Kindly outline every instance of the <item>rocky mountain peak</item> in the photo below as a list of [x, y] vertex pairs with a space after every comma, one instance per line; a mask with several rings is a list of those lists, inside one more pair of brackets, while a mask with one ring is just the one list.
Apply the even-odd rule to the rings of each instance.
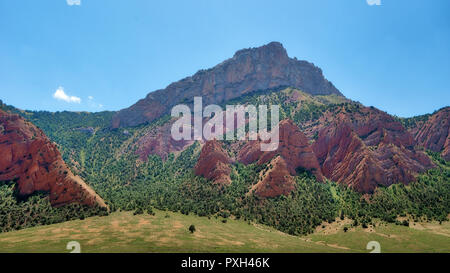
[[288, 57], [286, 50], [281, 43], [273, 42], [260, 47], [240, 50], [235, 53], [233, 57], [207, 70], [201, 70], [192, 76], [171, 84], [166, 88], [149, 93], [146, 97], [130, 107], [120, 111], [113, 117], [112, 128], [135, 126], [152, 121], [170, 112], [171, 108], [177, 104], [192, 101], [195, 96], [202, 96], [204, 104], [220, 104], [227, 101], [255, 91], [273, 89], [280, 87], [293, 87], [312, 95], [327, 95], [334, 94], [343, 96], [323, 75], [322, 70], [313, 64], [306, 61], [300, 61]]
[[237, 60], [237, 59], [249, 56], [255, 60], [258, 60], [262, 62], [271, 60], [274, 61], [288, 61], [289, 59], [288, 55], [286, 50], [281, 43], [277, 42], [272, 42], [264, 46], [239, 50], [233, 55], [233, 60]]

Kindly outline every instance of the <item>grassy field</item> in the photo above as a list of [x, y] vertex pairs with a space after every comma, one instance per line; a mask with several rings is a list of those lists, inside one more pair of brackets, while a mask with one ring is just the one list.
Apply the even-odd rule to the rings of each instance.
[[[379, 242], [381, 247], [381, 252], [390, 253], [410, 253], [425, 252], [427, 253], [440, 252], [450, 253], [450, 222], [444, 222], [440, 224], [436, 222], [424, 223], [411, 223], [409, 227], [399, 225], [382, 223], [377, 223], [376, 227], [371, 227], [364, 229], [361, 227], [351, 228], [346, 232], [343, 231], [344, 226], [351, 227], [349, 219], [331, 224], [325, 224], [325, 227], [318, 228], [314, 234], [307, 236], [314, 242], [320, 242], [329, 245], [337, 245], [346, 247], [351, 251], [358, 251], [365, 248], [368, 242], [373, 241]], [[366, 253], [371, 251], [364, 250]]]
[[[296, 237], [285, 234], [271, 228], [242, 221], [228, 219], [227, 223], [222, 223], [222, 219], [209, 218], [161, 211], [155, 211], [157, 215], [151, 216], [146, 214], [134, 216], [131, 212], [117, 212], [105, 217], [95, 217], [47, 226], [36, 227], [23, 230], [0, 234], [0, 252], [71, 252], [65, 248], [69, 241], [76, 241], [80, 243], [82, 252], [367, 252], [366, 246], [369, 241], [378, 241], [381, 245], [381, 252], [450, 252], [450, 222], [440, 225], [436, 223], [418, 224], [410, 228], [401, 226], [389, 225], [380, 225], [375, 228], [364, 229], [360, 228], [354, 228], [344, 232], [343, 227], [348, 225], [346, 220], [320, 227], [314, 234], [304, 237]], [[192, 224], [196, 225], [196, 232], [191, 234], [187, 228]]]

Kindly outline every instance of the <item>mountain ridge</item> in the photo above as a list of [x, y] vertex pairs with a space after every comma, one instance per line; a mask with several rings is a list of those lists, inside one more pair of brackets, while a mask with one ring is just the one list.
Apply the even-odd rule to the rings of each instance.
[[313, 64], [306, 61], [301, 61], [289, 57], [286, 50], [280, 42], [272, 42], [260, 47], [244, 49], [237, 51], [232, 58], [226, 60], [210, 69], [199, 71], [193, 75], [171, 84], [164, 89], [157, 90], [148, 94], [145, 98], [140, 100], [129, 108], [122, 109], [113, 117], [112, 128], [127, 127], [135, 126], [152, 121], [165, 114], [169, 113], [171, 107], [177, 104], [192, 100], [194, 96], [202, 96], [204, 104], [219, 104], [253, 91], [287, 86], [300, 89], [307, 93], [315, 95], [327, 95], [334, 94], [342, 96], [339, 90], [323, 76], [322, 70]]

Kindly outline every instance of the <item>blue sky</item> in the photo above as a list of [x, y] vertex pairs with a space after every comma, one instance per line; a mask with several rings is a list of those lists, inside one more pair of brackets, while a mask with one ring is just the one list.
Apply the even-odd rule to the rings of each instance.
[[430, 112], [450, 104], [450, 0], [381, 0], [381, 5], [368, 5], [366, 0], [311, 0], [307, 1], [223, 0], [182, 0], [178, 1], [116, 0], [82, 0], [79, 6], [76, 0], [71, 0], [71, 5], [65, 0], [0, 0], [0, 100], [23, 109], [56, 111], [63, 110], [86, 111], [117, 110], [130, 106], [148, 93], [194, 73], [200, 69], [211, 67], [230, 57], [239, 49], [259, 46], [275, 40], [283, 43], [290, 56], [312, 62], [323, 69], [325, 75], [347, 97], [400, 116], [411, 116]]

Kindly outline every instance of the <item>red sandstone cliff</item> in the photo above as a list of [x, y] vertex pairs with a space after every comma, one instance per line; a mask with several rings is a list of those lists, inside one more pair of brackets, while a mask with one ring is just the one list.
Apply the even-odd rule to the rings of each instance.
[[282, 195], [289, 195], [295, 188], [295, 182], [294, 178], [288, 170], [289, 169], [288, 165], [283, 157], [277, 156], [272, 159], [268, 165], [267, 170], [263, 170], [260, 174], [260, 178], [259, 182], [252, 187], [251, 192], [261, 197], [267, 198], [268, 197], [274, 197]]
[[138, 139], [134, 145], [136, 148], [135, 154], [139, 155], [140, 160], [147, 161], [148, 155], [156, 155], [160, 156], [164, 160], [166, 160], [169, 154], [173, 152], [181, 152], [195, 142], [192, 140], [174, 140], [171, 135], [171, 129], [173, 122], [169, 122], [163, 125], [153, 128]]
[[197, 163], [195, 167], [195, 174], [212, 180], [217, 184], [225, 185], [229, 185], [231, 181], [230, 175], [231, 171], [230, 163], [231, 165], [231, 160], [227, 153], [223, 148], [221, 143], [216, 140], [211, 140], [206, 142], [203, 146]]
[[260, 141], [250, 141], [241, 148], [238, 154], [238, 161], [247, 164], [255, 162], [260, 165], [269, 162], [270, 170], [261, 175], [260, 182], [255, 186], [254, 190], [255, 194], [266, 197], [273, 197], [282, 194], [286, 195], [292, 191], [295, 184], [292, 176], [296, 175], [298, 170], [305, 170], [314, 174], [318, 181], [322, 181], [323, 177], [317, 159], [312, 150], [307, 138], [291, 120], [284, 120], [279, 123], [279, 145], [277, 150], [269, 152], [262, 152], [260, 146]]
[[414, 149], [414, 141], [411, 135], [401, 124], [388, 114], [376, 109], [362, 106], [357, 109], [347, 109], [343, 107], [332, 112], [325, 113], [320, 119], [317, 128], [319, 132], [317, 141], [313, 145], [313, 149], [320, 163], [323, 174], [330, 179], [349, 186], [360, 192], [371, 193], [379, 185], [388, 186], [395, 183], [402, 183], [406, 184], [414, 180], [416, 175], [434, 166], [429, 158], [423, 153]]
[[10, 114], [0, 110], [0, 181], [16, 181], [19, 194], [25, 196], [37, 191], [41, 191], [48, 192], [50, 201], [53, 206], [60, 206], [75, 202], [92, 206], [98, 205], [103, 207], [107, 207], [104, 202], [80, 177], [74, 176], [70, 170], [65, 164], [56, 146], [46, 137], [42, 131], [29, 122], [19, 116], [14, 114]]
[[442, 157], [447, 160], [450, 160], [450, 107], [446, 107], [438, 111], [429, 117], [427, 121], [422, 124], [418, 124], [410, 130], [414, 135], [414, 138], [417, 143], [417, 145], [425, 148], [435, 152], [441, 153]]

